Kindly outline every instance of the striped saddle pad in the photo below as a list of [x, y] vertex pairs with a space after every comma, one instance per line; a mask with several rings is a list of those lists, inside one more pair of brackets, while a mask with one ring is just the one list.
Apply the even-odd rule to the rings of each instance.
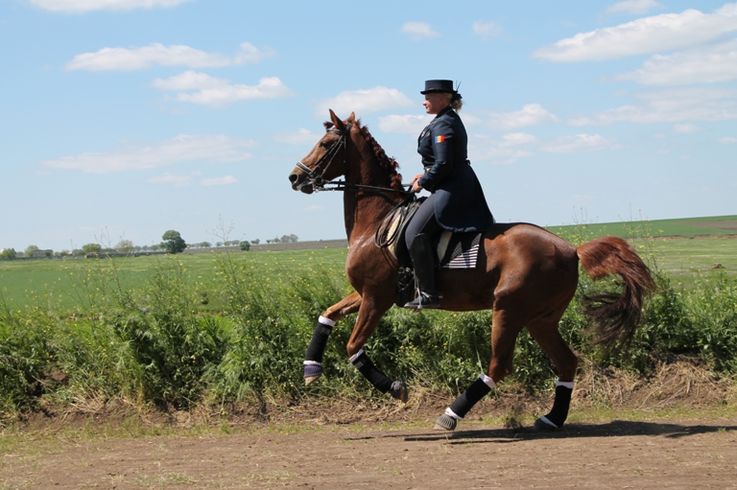
[[449, 269], [471, 269], [476, 268], [479, 255], [481, 248], [481, 233], [454, 233], [446, 231], [441, 234], [437, 249], [440, 268]]

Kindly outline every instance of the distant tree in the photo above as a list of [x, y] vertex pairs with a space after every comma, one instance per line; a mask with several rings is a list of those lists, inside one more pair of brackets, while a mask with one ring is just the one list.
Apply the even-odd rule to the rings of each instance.
[[163, 234], [162, 239], [164, 240], [162, 243], [163, 248], [168, 252], [166, 253], [174, 254], [182, 252], [187, 247], [186, 243], [179, 232], [175, 230], [168, 230]]
[[123, 239], [114, 247], [116, 251], [120, 252], [121, 253], [127, 254], [131, 253], [134, 249], [135, 248], [133, 243], [131, 240]]
[[15, 249], [11, 248], [7, 248], [0, 251], [0, 260], [12, 260], [16, 259], [17, 255]]
[[26, 257], [32, 257], [35, 252], [39, 250], [39, 247], [35, 245], [30, 245], [28, 246], [27, 246], [24, 253]]
[[255, 240], [251, 240], [251, 244], [258, 245], [260, 243], [260, 239], [253, 239]]
[[102, 248], [103, 247], [99, 244], [95, 243], [89, 243], [82, 246], [82, 252], [85, 254], [98, 254], [101, 252]]
[[249, 251], [250, 249], [250, 243], [247, 241], [241, 241], [239, 245], [241, 251]]

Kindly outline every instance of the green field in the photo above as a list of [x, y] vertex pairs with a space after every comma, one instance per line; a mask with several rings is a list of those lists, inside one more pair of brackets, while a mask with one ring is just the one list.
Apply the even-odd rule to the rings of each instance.
[[345, 248], [299, 250], [301, 251], [212, 253], [148, 256], [106, 259], [47, 259], [0, 262], [0, 297], [12, 308], [45, 305], [66, 309], [87, 307], [101, 297], [107, 296], [111, 289], [134, 290], [149, 282], [153, 275], [163, 270], [175, 270], [193, 288], [214, 301], [207, 308], [215, 311], [222, 306], [213, 292], [219, 289], [222, 272], [218, 270], [223, 260], [234, 261], [237, 265], [249, 268], [265, 281], [287, 278], [310, 271], [337, 273], [342, 270], [346, 254]]
[[[148, 281], [155, 271], [163, 269], [177, 269], [191, 286], [209, 298], [208, 309], [219, 310], [221, 305], [215, 292], [219, 281], [217, 262], [225, 256], [221, 253], [202, 253], [171, 256], [149, 256], [109, 259], [47, 259], [0, 262], [0, 297], [12, 308], [45, 305], [67, 309], [87, 306], [110, 288], [136, 289]], [[725, 273], [731, 276], [737, 275], [737, 236], [725, 233], [737, 227], [737, 216], [625, 223], [602, 224], [568, 227], [554, 227], [550, 230], [567, 238], [573, 243], [580, 243], [600, 235], [614, 235], [633, 238], [632, 243], [650, 266], [687, 285], [693, 277]], [[232, 252], [228, 259], [253, 270], [265, 280], [276, 278], [283, 279], [309, 271], [324, 272], [332, 276], [341, 274], [347, 251], [344, 247], [303, 250], [244, 252]]]
[[608, 235], [613, 235], [625, 238], [683, 237], [715, 236], [737, 235], [737, 215], [674, 219], [602, 223], [568, 226], [556, 226], [550, 227], [551, 231], [558, 233], [566, 234], [573, 230], [582, 231], [593, 236]]

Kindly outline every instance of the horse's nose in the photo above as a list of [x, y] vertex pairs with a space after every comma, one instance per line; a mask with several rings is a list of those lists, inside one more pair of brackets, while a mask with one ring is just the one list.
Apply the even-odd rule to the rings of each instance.
[[289, 179], [290, 183], [294, 184], [298, 178], [298, 176], [296, 173], [292, 173], [289, 175]]

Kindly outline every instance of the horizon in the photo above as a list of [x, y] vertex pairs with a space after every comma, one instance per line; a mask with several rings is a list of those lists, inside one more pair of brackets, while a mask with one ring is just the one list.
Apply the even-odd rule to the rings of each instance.
[[404, 183], [421, 170], [416, 148], [417, 135], [430, 118], [422, 108], [420, 91], [427, 78], [455, 79], [465, 104], [460, 114], [469, 134], [469, 155], [497, 222], [526, 221], [545, 227], [726, 216], [737, 214], [737, 3], [724, 1], [600, 0], [569, 7], [531, 2], [479, 5], [454, 11], [449, 23], [446, 5], [437, 0], [347, 5], [339, 11], [298, 3], [247, 4], [196, 0], [11, 0], [0, 5], [0, 48], [7, 67], [0, 98], [5, 118], [0, 123], [2, 158], [0, 248], [72, 250], [92, 242], [112, 246], [125, 239], [139, 246], [158, 243], [165, 230], [176, 229], [188, 243], [267, 239], [293, 234], [301, 241], [344, 239], [342, 197], [338, 193], [300, 194], [290, 188], [286, 175], [320, 138], [329, 107], [344, 119], [353, 110], [388, 154], [399, 161]]

